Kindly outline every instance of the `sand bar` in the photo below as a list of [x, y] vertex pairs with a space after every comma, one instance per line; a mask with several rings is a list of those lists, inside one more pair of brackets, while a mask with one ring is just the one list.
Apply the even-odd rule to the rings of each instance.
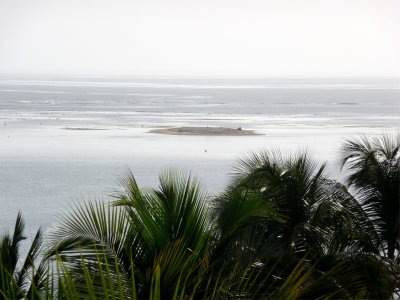
[[189, 135], [210, 136], [248, 136], [259, 135], [251, 130], [243, 130], [241, 127], [237, 128], [217, 127], [175, 127], [173, 128], [169, 128], [155, 129], [148, 131], [151, 133], [171, 135]]
[[94, 130], [92, 131], [101, 130], [107, 130], [109, 129], [101, 128], [96, 128], [80, 127], [65, 127], [62, 129], [66, 130], [70, 130], [83, 131], [89, 131]]

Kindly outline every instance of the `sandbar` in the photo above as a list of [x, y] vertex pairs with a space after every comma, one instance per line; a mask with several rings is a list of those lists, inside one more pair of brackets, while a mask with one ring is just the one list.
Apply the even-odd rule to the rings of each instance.
[[238, 128], [216, 127], [174, 127], [172, 128], [167, 128], [155, 129], [148, 131], [151, 133], [170, 135], [189, 135], [210, 136], [253, 136], [258, 134], [251, 130], [244, 130], [240, 127]]
[[99, 128], [95, 128], [79, 127], [65, 127], [62, 129], [68, 130], [72, 130], [83, 131], [88, 130], [86, 131], [95, 130], [107, 130], [109, 129]]

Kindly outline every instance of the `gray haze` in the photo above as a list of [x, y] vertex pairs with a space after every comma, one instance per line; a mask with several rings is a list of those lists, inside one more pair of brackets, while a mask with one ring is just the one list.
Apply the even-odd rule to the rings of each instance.
[[400, 76], [400, 1], [384, 0], [338, 0], [332, 1], [310, 0], [131, 0], [0, 0], [0, 73], [98, 74], [190, 76]]

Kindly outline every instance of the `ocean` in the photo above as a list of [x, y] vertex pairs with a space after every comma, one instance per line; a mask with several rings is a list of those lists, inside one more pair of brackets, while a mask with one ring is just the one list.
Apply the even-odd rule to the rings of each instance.
[[[339, 180], [344, 176], [336, 164], [341, 140], [362, 134], [377, 135], [386, 132], [400, 132], [400, 81], [396, 79], [353, 78], [331, 79], [249, 79], [165, 78], [72, 76], [0, 75], [0, 233], [11, 229], [18, 211], [22, 212], [30, 238], [39, 226], [48, 229], [77, 202], [96, 199], [108, 200], [119, 188], [118, 178], [129, 169], [134, 173], [140, 186], [157, 187], [160, 171], [171, 168], [190, 172], [199, 179], [210, 195], [217, 193], [229, 182], [235, 159], [251, 152], [274, 147], [288, 153], [307, 151], [319, 161], [328, 161], [328, 175]], [[151, 129], [179, 126], [219, 126], [252, 130], [260, 135], [251, 136], [174, 136], [149, 133]]]

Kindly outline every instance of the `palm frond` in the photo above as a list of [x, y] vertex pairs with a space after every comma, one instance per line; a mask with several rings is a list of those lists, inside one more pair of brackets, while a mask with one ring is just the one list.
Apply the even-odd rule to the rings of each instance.
[[[82, 204], [77, 204], [72, 213], [64, 218], [59, 226], [54, 228], [50, 236], [51, 246], [45, 257], [49, 258], [58, 259], [62, 261], [65, 268], [72, 274], [71, 280], [78, 282], [84, 280], [86, 271], [97, 276], [103, 276], [101, 269], [107, 268], [108, 276], [115, 279], [119, 278], [117, 273], [126, 278], [126, 282], [130, 282], [130, 270], [131, 266], [130, 262], [129, 253], [126, 248], [126, 238], [131, 227], [127, 217], [121, 209], [98, 201], [96, 202], [86, 202]], [[81, 267], [84, 261], [85, 267]], [[118, 284], [114, 280], [113, 284]]]
[[346, 140], [342, 148], [342, 166], [346, 166], [351, 173], [346, 180], [349, 185], [355, 188], [359, 196], [359, 200], [380, 234], [383, 242], [382, 247], [389, 257], [393, 259], [395, 251], [399, 248], [400, 232], [400, 159], [399, 153], [400, 143], [400, 136], [390, 136], [387, 134], [380, 137], [371, 138], [363, 137], [354, 141]]

